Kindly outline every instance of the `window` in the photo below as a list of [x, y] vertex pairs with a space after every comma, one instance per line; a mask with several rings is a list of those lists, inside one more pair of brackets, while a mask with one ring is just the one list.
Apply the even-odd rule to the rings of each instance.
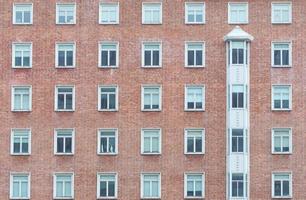
[[161, 67], [162, 57], [161, 59], [162, 55], [161, 50], [162, 52], [161, 43], [159, 42], [144, 42], [142, 46], [142, 66], [145, 67]]
[[272, 4], [272, 23], [275, 24], [288, 24], [292, 22], [292, 6], [291, 2], [282, 2], [278, 3], [274, 2]]
[[31, 133], [30, 129], [12, 129], [11, 138], [11, 154], [14, 155], [29, 155], [31, 152]]
[[185, 48], [186, 48], [185, 59], [185, 66], [188, 67], [202, 67], [205, 65], [204, 62], [204, 56], [205, 58], [204, 49], [204, 43], [202, 42], [187, 42]]
[[31, 111], [32, 90], [31, 86], [13, 86], [12, 89], [12, 111]]
[[58, 155], [72, 155], [74, 152], [74, 129], [57, 129], [55, 130], [54, 147], [54, 153]]
[[98, 130], [98, 154], [101, 155], [114, 155], [118, 153], [118, 130], [116, 129], [102, 129]]
[[25, 24], [32, 24], [33, 18], [33, 4], [26, 4], [14, 3], [13, 12], [13, 24], [20, 24], [18, 25]]
[[272, 198], [291, 198], [292, 196], [292, 176], [291, 172], [274, 172], [272, 175]]
[[30, 199], [30, 174], [28, 173], [11, 173], [10, 178], [10, 199]]
[[160, 111], [162, 107], [161, 102], [161, 95], [162, 97], [161, 90], [161, 86], [142, 86], [142, 110], [145, 111]]
[[291, 66], [291, 51], [291, 43], [289, 42], [273, 42], [272, 45], [272, 66], [275, 67], [287, 67]]
[[13, 43], [12, 54], [13, 55], [12, 60], [12, 67], [15, 68], [31, 68], [32, 66], [32, 44], [30, 43]]
[[244, 151], [244, 133], [243, 129], [232, 129], [231, 143], [232, 147], [231, 150], [232, 148], [232, 153], [243, 153]]
[[232, 174], [232, 187], [231, 196], [234, 197], [244, 197], [244, 175], [239, 173], [240, 174]]
[[75, 44], [73, 43], [63, 43], [59, 44], [56, 44], [56, 67], [61, 68], [71, 68], [75, 67]]
[[291, 106], [292, 90], [290, 85], [273, 85], [272, 88], [272, 110], [291, 110]]
[[74, 111], [75, 107], [75, 90], [74, 86], [56, 86], [55, 103], [55, 110], [58, 111]]
[[204, 198], [205, 194], [204, 193], [204, 182], [205, 184], [204, 178], [204, 174], [202, 173], [185, 173], [185, 198], [192, 198], [190, 199], [197, 198]]
[[149, 199], [154, 198], [160, 198], [161, 196], [161, 182], [160, 173], [142, 173], [141, 178], [141, 198], [145, 198]]
[[202, 111], [205, 109], [204, 100], [204, 96], [205, 90], [204, 86], [186, 86], [185, 89], [185, 110], [188, 111]]
[[73, 173], [55, 173], [54, 176], [54, 193], [53, 195], [54, 199], [73, 199], [74, 197], [74, 177]]
[[248, 22], [248, 3], [229, 3], [228, 6], [228, 23], [231, 24], [247, 24]]
[[142, 8], [142, 23], [145, 24], [162, 24], [162, 4], [160, 3], [143, 3]]
[[185, 154], [204, 154], [205, 148], [205, 140], [204, 129], [185, 129]]
[[188, 24], [204, 24], [205, 22], [205, 4], [203, 3], [186, 3], [185, 6], [185, 23]]
[[141, 150], [142, 154], [161, 154], [161, 129], [142, 129], [142, 136], [141, 140], [142, 144], [141, 145]]
[[244, 86], [242, 85], [233, 85], [232, 88], [232, 108], [244, 108]]
[[102, 24], [119, 24], [119, 3], [101, 3], [99, 9], [99, 23]]
[[74, 3], [57, 3], [56, 6], [56, 23], [59, 24], [75, 24], [76, 22], [76, 4]]
[[97, 185], [97, 197], [98, 199], [102, 199], [117, 198], [117, 174], [115, 173], [99, 173], [97, 177], [98, 182]]
[[99, 86], [99, 100], [98, 98], [99, 104], [99, 110], [102, 111], [117, 111], [118, 109], [118, 87], [116, 86]]
[[101, 42], [99, 45], [99, 66], [104, 68], [114, 67], [118, 67], [118, 62], [119, 58], [118, 47], [119, 46], [117, 42]]
[[292, 152], [292, 138], [291, 129], [287, 128], [274, 128], [276, 129], [272, 129], [272, 153], [277, 154], [288, 154]]
[[244, 42], [233, 42], [231, 43], [232, 45], [232, 64], [237, 64], [237, 65], [246, 63], [244, 61]]

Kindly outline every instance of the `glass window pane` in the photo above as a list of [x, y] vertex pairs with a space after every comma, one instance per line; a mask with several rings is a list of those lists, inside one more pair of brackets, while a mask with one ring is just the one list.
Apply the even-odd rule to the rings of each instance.
[[152, 151], [155, 152], [159, 152], [159, 138], [157, 137], [153, 137], [152, 140]]
[[194, 51], [192, 50], [193, 51], [188, 51], [188, 65], [194, 65], [195, 61], [194, 60]]
[[150, 197], [150, 189], [151, 191], [150, 186], [150, 182], [146, 181], [144, 181], [144, 188], [142, 189], [144, 189], [143, 193], [144, 197]]
[[65, 152], [67, 153], [71, 153], [72, 151], [72, 138], [66, 138], [65, 143], [66, 141], [65, 146]]
[[197, 137], [196, 140], [196, 152], [202, 152], [202, 138]]
[[187, 140], [187, 152], [194, 152], [194, 138], [192, 137], [188, 137]]
[[145, 59], [144, 57], [145, 63], [144, 61], [145, 66], [150, 66], [151, 64], [151, 51], [145, 51]]
[[283, 181], [283, 196], [289, 196], [289, 181]]
[[108, 105], [107, 99], [107, 95], [106, 94], [102, 94], [101, 97], [101, 109], [107, 109], [107, 103]]
[[289, 65], [289, 50], [283, 50], [282, 53], [282, 65]]
[[159, 64], [159, 51], [153, 51], [153, 66], [158, 66]]
[[66, 66], [65, 61], [65, 51], [59, 51], [58, 54], [58, 66]]
[[152, 197], [158, 197], [159, 195], [159, 183], [157, 181], [153, 181], [152, 184]]
[[106, 189], [106, 182], [105, 181], [101, 181], [100, 184], [100, 196], [105, 197], [107, 196]]
[[196, 53], [196, 65], [203, 65], [202, 61], [203, 57], [202, 59], [202, 53], [203, 55], [202, 51], [197, 50]]
[[116, 182], [112, 181], [107, 182], [109, 183], [108, 188], [108, 196], [110, 197], [114, 197], [115, 195], [115, 183]]
[[149, 152], [151, 151], [150, 147], [151, 149], [150, 144], [150, 138], [149, 137], [145, 137], [144, 140], [144, 152]]
[[61, 138], [57, 138], [57, 152], [59, 153], [63, 153], [64, 151], [63, 140], [62, 136]]
[[24, 23], [30, 23], [31, 21], [31, 12], [27, 11], [25, 11], [24, 14]]
[[109, 97], [109, 109], [115, 109], [116, 107], [116, 95], [114, 94], [110, 94]]
[[281, 196], [281, 181], [274, 181], [274, 195], [277, 196]]
[[72, 94], [67, 94], [66, 97], [66, 109], [72, 109], [72, 102], [73, 104], [72, 99]]
[[13, 197], [19, 197], [19, 183], [17, 182], [13, 182]]
[[110, 66], [116, 66], [116, 51], [110, 51]]
[[26, 182], [22, 182], [21, 185], [21, 197], [27, 197], [28, 195], [28, 183]]
[[101, 56], [101, 62], [102, 66], [108, 66], [108, 51], [102, 51]]
[[67, 66], [73, 66], [73, 51], [67, 51]]
[[281, 51], [279, 50], [274, 50], [274, 65], [281, 65]]

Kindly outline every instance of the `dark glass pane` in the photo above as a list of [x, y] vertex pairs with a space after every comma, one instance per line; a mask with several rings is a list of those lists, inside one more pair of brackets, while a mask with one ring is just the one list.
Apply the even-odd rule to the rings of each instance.
[[109, 181], [108, 184], [109, 182], [108, 187], [108, 196], [113, 197], [115, 196], [115, 182], [113, 181]]
[[243, 182], [239, 182], [238, 185], [238, 195], [239, 197], [243, 197]]
[[28, 153], [28, 143], [22, 143], [22, 153]]
[[110, 51], [110, 66], [116, 66], [116, 51]]
[[193, 196], [193, 191], [187, 191], [187, 196]]
[[145, 55], [144, 62], [145, 66], [150, 66], [151, 64], [151, 51], [145, 51]]
[[65, 146], [65, 152], [67, 153], [71, 153], [72, 151], [72, 138], [66, 138], [66, 139], [65, 143], [66, 141]]
[[152, 107], [152, 109], [159, 109], [159, 104], [153, 104]]
[[103, 153], [107, 152], [107, 139], [105, 138], [101, 138], [101, 152]]
[[153, 51], [153, 65], [155, 66], [159, 66], [159, 51]]
[[29, 11], [25, 11], [24, 14], [24, 23], [30, 23], [31, 21], [31, 13]]
[[281, 147], [274, 147], [274, 151], [277, 152], [281, 152]]
[[289, 147], [283, 147], [283, 152], [289, 152]]
[[30, 66], [30, 57], [23, 57], [23, 66]]
[[66, 109], [72, 109], [72, 94], [67, 94], [66, 97]]
[[21, 59], [22, 61], [21, 57], [15, 57], [15, 66], [21, 66]]
[[194, 60], [194, 51], [188, 51], [188, 65], [194, 65], [195, 61]]
[[240, 137], [238, 139], [239, 144], [238, 147], [238, 152], [243, 152], [244, 146], [243, 142], [244, 144], [243, 139], [244, 138]]
[[277, 196], [281, 196], [281, 181], [275, 181], [274, 184], [274, 195]]
[[101, 97], [101, 109], [107, 109], [107, 95], [106, 94], [102, 94]]
[[238, 50], [237, 49], [233, 49], [232, 52], [232, 64], [238, 64], [237, 55], [238, 57]]
[[145, 104], [144, 107], [144, 109], [151, 109], [151, 106], [149, 104]]
[[196, 152], [202, 152], [202, 139], [200, 138], [196, 138]]
[[67, 51], [67, 66], [73, 66], [73, 51]]
[[196, 17], [196, 22], [203, 22], [203, 15], [201, 14], [197, 14]]
[[289, 100], [283, 100], [282, 103], [282, 108], [287, 108], [288, 110], [289, 106]]
[[195, 107], [194, 102], [188, 102], [187, 105], [188, 109], [194, 109]]
[[283, 181], [283, 196], [288, 196], [289, 194], [289, 181]]
[[202, 65], [203, 64], [202, 61], [202, 52], [203, 51], [200, 50], [196, 51], [196, 65]]
[[232, 197], [237, 197], [238, 193], [237, 192], [238, 187], [237, 189], [237, 183], [236, 182], [232, 182]]
[[281, 65], [281, 61], [280, 54], [281, 54], [280, 50], [274, 50], [274, 65]]
[[106, 189], [106, 182], [105, 181], [101, 181], [100, 184], [100, 196], [104, 197], [107, 196]]
[[102, 51], [101, 56], [101, 62], [102, 66], [108, 66], [108, 51]]
[[243, 93], [238, 93], [238, 106], [239, 108], [243, 108], [244, 98], [242, 97], [244, 97]]
[[238, 107], [237, 96], [239, 94], [235, 93], [232, 93], [232, 108], [237, 108]]
[[14, 153], [20, 153], [20, 143], [15, 143], [14, 141]]
[[110, 94], [109, 97], [109, 108], [111, 109], [115, 109], [116, 103], [116, 95], [114, 94]]
[[58, 94], [58, 109], [64, 109], [64, 95], [62, 94]]
[[65, 23], [65, 16], [59, 16], [59, 23]]
[[239, 49], [239, 64], [244, 64], [244, 50], [243, 49]]
[[63, 153], [64, 152], [63, 139], [64, 138], [57, 138], [57, 152], [59, 153]]
[[197, 197], [201, 197], [202, 195], [202, 191], [195, 191], [195, 196]]
[[22, 12], [20, 11], [16, 11], [16, 22], [18, 23], [22, 23]]
[[232, 135], [235, 136], [243, 136], [243, 129], [233, 129], [232, 131]]
[[59, 51], [58, 54], [58, 65], [61, 66], [65, 66], [65, 51]]
[[237, 142], [237, 138], [236, 137], [232, 137], [232, 152], [237, 152], [238, 146]]
[[187, 152], [194, 152], [194, 142], [193, 138], [188, 138], [187, 141]]
[[202, 102], [196, 102], [196, 107], [197, 109], [201, 109], [202, 107]]
[[281, 108], [281, 101], [279, 100], [274, 100], [274, 108]]
[[115, 144], [115, 138], [113, 137], [114, 138], [110, 138], [109, 141], [109, 152], [115, 152], [115, 147], [116, 149]]
[[289, 65], [289, 50], [283, 50], [282, 53], [282, 65]]

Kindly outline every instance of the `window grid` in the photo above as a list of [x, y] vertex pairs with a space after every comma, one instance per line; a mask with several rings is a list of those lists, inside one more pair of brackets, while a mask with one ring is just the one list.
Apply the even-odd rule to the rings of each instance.
[[11, 134], [11, 154], [14, 155], [30, 155], [31, 151], [31, 130], [29, 129], [12, 129]]
[[117, 198], [117, 174], [115, 173], [109, 172], [111, 173], [98, 173], [98, 175], [97, 182], [98, 180], [97, 187], [97, 198], [100, 199], [109, 199]]
[[145, 24], [162, 24], [162, 3], [143, 3], [142, 6], [142, 23]]
[[15, 112], [24, 112], [31, 111], [32, 92], [32, 90], [31, 86], [12, 86], [12, 106], [11, 110]]
[[204, 24], [205, 22], [205, 3], [187, 3], [186, 1], [185, 8], [185, 23], [188, 24]]
[[56, 46], [56, 67], [59, 68], [74, 68], [75, 66], [75, 57], [76, 47], [75, 43], [57, 43]]
[[191, 198], [189, 199], [198, 198], [204, 198], [205, 196], [205, 184], [204, 173], [185, 173], [185, 190], [184, 195], [186, 199]]
[[157, 67], [161, 67], [162, 65], [162, 46], [161, 42], [143, 42], [142, 47], [142, 67], [151, 68]]
[[141, 176], [141, 198], [147, 199], [156, 198], [160, 198], [161, 194], [160, 190], [161, 188], [161, 178], [160, 173], [142, 173]]
[[244, 194], [245, 181], [244, 180], [244, 174], [236, 173], [238, 174], [234, 173], [236, 174], [232, 174], [232, 187], [231, 196], [234, 197], [242, 197], [246, 196]]
[[291, 154], [292, 152], [292, 133], [291, 128], [273, 128], [272, 131], [272, 154]]
[[272, 175], [272, 198], [291, 198], [292, 196], [292, 173], [290, 172], [273, 172]]
[[292, 65], [292, 46], [291, 42], [272, 42], [272, 48], [271, 57], [272, 67], [291, 67]]
[[10, 186], [10, 199], [30, 199], [30, 174], [28, 173], [11, 173], [10, 177], [11, 181]]
[[292, 98], [292, 89], [291, 85], [272, 85], [272, 110], [278, 111], [285, 110], [283, 111], [291, 110]]
[[205, 43], [203, 42], [186, 42], [185, 45], [185, 67], [204, 67], [205, 65]]
[[162, 107], [162, 102], [161, 100], [162, 92], [161, 86], [142, 86], [142, 111], [160, 111]]
[[12, 67], [15, 68], [31, 68], [32, 66], [32, 43], [13, 43], [12, 54]]
[[99, 129], [98, 132], [98, 149], [97, 151], [98, 155], [116, 155], [118, 152], [118, 129]]
[[98, 102], [99, 100], [98, 106], [98, 110], [101, 111], [117, 111], [118, 109], [118, 86], [114, 85], [115, 86], [109, 85], [110, 86], [103, 85], [101, 86], [99, 86], [99, 92]]
[[14, 3], [13, 10], [13, 24], [18, 25], [29, 25], [33, 23], [33, 4], [31, 3]]
[[204, 111], [205, 109], [205, 88], [204, 86], [188, 85], [185, 88], [185, 111]]
[[244, 86], [242, 85], [233, 85], [232, 88], [232, 108], [235, 109], [239, 109], [244, 108]]
[[244, 3], [242, 2], [238, 3], [230, 2], [228, 5], [228, 23], [231, 24], [247, 24], [248, 22], [248, 3]]
[[74, 197], [74, 177], [73, 173], [55, 173], [54, 176], [54, 195], [53, 193], [54, 199], [73, 199]]
[[271, 18], [272, 24], [288, 24], [292, 23], [292, 6], [291, 2], [282, 2], [276, 3], [278, 2], [272, 2], [272, 4], [271, 9], [272, 9], [271, 13]]
[[232, 129], [231, 132], [231, 149], [232, 153], [243, 153], [244, 151], [244, 147], [245, 149], [244, 144], [245, 143], [244, 140], [245, 136], [244, 135], [244, 130], [242, 129]]
[[73, 155], [74, 153], [74, 129], [55, 129], [54, 148], [54, 154], [59, 155]]
[[99, 45], [99, 67], [104, 68], [117, 68], [119, 65], [119, 43], [117, 42], [100, 42]]
[[99, 23], [102, 24], [119, 24], [119, 3], [100, 3], [99, 10]]
[[153, 154], [153, 155], [157, 154], [161, 154], [161, 129], [142, 129], [142, 152], [140, 153], [145, 154]]
[[205, 152], [205, 133], [204, 129], [185, 129], [185, 154], [204, 154]]
[[59, 24], [75, 24], [76, 22], [76, 4], [74, 3], [57, 3], [56, 6], [56, 23]]

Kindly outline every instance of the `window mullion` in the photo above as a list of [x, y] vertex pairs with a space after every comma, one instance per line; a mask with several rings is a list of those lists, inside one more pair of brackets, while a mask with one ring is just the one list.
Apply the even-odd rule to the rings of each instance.
[[64, 93], [64, 108], [65, 110], [67, 106], [66, 105], [66, 93]]

